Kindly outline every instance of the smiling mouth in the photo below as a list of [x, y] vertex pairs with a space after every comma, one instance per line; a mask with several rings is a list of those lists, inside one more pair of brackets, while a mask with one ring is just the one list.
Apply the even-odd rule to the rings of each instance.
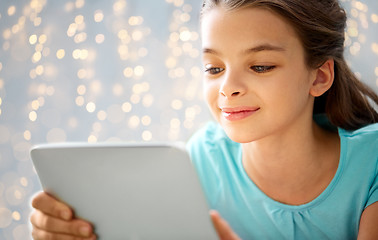
[[220, 108], [222, 112], [222, 115], [226, 120], [231, 121], [238, 121], [246, 118], [252, 115], [260, 109], [261, 108], [255, 107], [238, 107], [234, 108]]

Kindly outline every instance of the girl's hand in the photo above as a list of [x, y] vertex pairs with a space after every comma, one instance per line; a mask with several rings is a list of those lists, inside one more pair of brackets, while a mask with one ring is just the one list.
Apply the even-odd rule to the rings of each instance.
[[70, 207], [57, 200], [44, 192], [41, 192], [34, 197], [32, 201], [32, 205], [35, 209], [31, 216], [30, 220], [33, 227], [32, 234], [34, 240], [40, 240], [47, 239], [51, 240], [55, 239], [64, 240], [80, 240], [78, 239], [92, 240], [97, 239], [93, 232], [93, 228], [90, 223], [79, 219], [74, 219], [73, 212]]
[[217, 211], [213, 210], [211, 210], [210, 213], [211, 218], [214, 226], [216, 230], [220, 240], [241, 240], [237, 235], [231, 228], [227, 222], [221, 217]]

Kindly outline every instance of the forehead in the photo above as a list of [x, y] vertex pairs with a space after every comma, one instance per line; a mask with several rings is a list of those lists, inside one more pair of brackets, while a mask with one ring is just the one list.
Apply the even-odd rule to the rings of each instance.
[[269, 44], [278, 45], [283, 47], [300, 46], [300, 41], [293, 27], [281, 16], [269, 9], [257, 8], [244, 8], [236, 10], [232, 10], [228, 11], [221, 7], [216, 7], [204, 13], [201, 24], [201, 34], [203, 47], [208, 48], [221, 48], [224, 46], [231, 46], [234, 48], [242, 48], [251, 47], [250, 44]]

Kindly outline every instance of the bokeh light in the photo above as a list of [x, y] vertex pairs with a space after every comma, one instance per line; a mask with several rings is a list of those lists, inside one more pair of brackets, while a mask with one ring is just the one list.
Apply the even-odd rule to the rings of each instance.
[[[116, 141], [185, 141], [199, 128], [211, 118], [203, 99], [201, 78], [202, 72], [199, 27], [199, 12], [202, 1], [176, 0], [114, 0], [106, 1], [64, 0], [60, 1], [46, 0], [0, 1], [0, 240], [27, 240], [31, 238], [28, 226], [31, 196], [41, 189], [29, 156], [29, 149], [33, 144], [69, 141], [95, 142]], [[374, 0], [341, 0], [349, 16], [345, 33], [345, 54], [352, 69], [363, 81], [378, 91], [378, 2]]]

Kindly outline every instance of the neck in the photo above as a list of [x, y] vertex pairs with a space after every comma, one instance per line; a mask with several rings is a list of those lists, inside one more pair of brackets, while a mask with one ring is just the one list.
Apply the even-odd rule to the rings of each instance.
[[339, 152], [339, 143], [337, 135], [324, 130], [312, 122], [310, 127], [305, 127], [301, 129], [296, 129], [295, 132], [289, 132], [272, 136], [249, 143], [243, 144], [243, 164], [246, 171], [249, 176], [261, 190], [274, 199], [282, 202], [296, 205], [311, 201], [323, 191], [332, 179], [337, 169]]

